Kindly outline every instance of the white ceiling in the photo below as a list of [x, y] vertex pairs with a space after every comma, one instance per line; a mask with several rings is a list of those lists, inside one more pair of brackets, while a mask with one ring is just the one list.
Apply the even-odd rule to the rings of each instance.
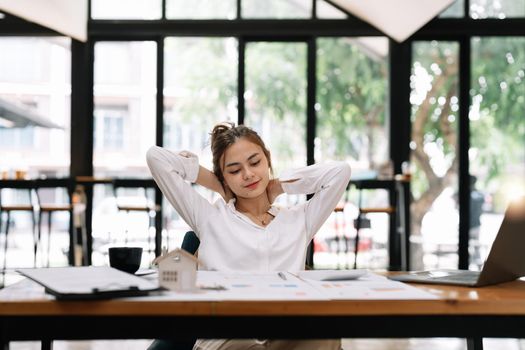
[[[396, 41], [401, 43], [432, 19], [452, 4], [456, 0], [332, 0], [330, 1], [372, 25]], [[78, 40], [87, 42], [87, 21], [88, 7], [87, 0], [0, 0], [0, 10], [47, 27]]]
[[87, 41], [87, 21], [88, 7], [87, 0], [0, 0], [0, 10], [13, 15], [49, 28], [80, 41]]
[[372, 25], [396, 41], [401, 42], [405, 40], [427, 23], [452, 4], [456, 0], [332, 0], [332, 2], [356, 16]]

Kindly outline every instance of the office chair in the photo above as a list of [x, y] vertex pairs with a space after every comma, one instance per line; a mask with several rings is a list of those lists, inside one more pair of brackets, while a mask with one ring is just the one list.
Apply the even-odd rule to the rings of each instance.
[[[73, 183], [71, 179], [67, 178], [61, 179], [39, 179], [35, 180], [35, 190], [40, 209], [39, 213], [37, 243], [35, 246], [35, 260], [37, 254], [38, 246], [41, 245], [41, 238], [44, 213], [47, 214], [48, 221], [47, 224], [48, 239], [47, 246], [47, 261], [46, 266], [49, 267], [50, 263], [50, 249], [51, 243], [52, 221], [53, 213], [65, 212], [69, 212], [69, 221], [71, 221], [73, 213], [73, 205], [72, 201]], [[59, 200], [53, 201], [49, 200], [55, 197]], [[57, 190], [62, 190], [61, 194]]]

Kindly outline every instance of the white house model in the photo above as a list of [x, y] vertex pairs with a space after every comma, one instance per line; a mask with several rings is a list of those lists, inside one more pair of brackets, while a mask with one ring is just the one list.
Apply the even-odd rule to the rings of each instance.
[[159, 286], [176, 291], [190, 291], [196, 288], [196, 275], [198, 260], [195, 256], [181, 249], [178, 248], [164, 255], [158, 257], [152, 262], [158, 265]]

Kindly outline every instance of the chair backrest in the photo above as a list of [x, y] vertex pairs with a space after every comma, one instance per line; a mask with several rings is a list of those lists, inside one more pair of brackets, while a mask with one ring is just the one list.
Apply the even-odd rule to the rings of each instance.
[[112, 182], [113, 191], [117, 206], [126, 205], [139, 205], [152, 208], [154, 207], [154, 190], [156, 185], [152, 179], [114, 179]]
[[0, 180], [0, 207], [10, 205], [26, 205], [31, 206], [35, 204], [35, 198], [33, 190], [35, 188], [35, 184], [34, 180]]
[[191, 254], [195, 254], [199, 248], [200, 242], [199, 238], [197, 236], [194, 231], [189, 231], [185, 233], [181, 247], [181, 249], [183, 249], [187, 251], [187, 252]]
[[46, 204], [72, 204], [72, 194], [74, 190], [74, 182], [72, 178], [52, 178], [48, 179], [44, 178], [34, 180], [35, 186], [35, 190], [37, 197], [39, 205]]

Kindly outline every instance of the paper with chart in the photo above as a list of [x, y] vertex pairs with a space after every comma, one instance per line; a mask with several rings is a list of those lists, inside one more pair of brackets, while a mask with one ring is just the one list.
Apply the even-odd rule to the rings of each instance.
[[327, 298], [306, 282], [289, 273], [285, 272], [280, 273], [274, 272], [229, 272], [205, 271], [199, 271], [197, 283], [201, 288], [225, 288], [219, 291], [223, 300], [326, 300]]
[[[197, 289], [185, 292], [162, 291], [142, 297], [132, 297], [147, 301], [167, 300], [172, 301], [269, 301], [340, 300], [427, 300], [438, 299], [438, 296], [404, 283], [390, 280], [384, 276], [367, 271], [364, 275], [361, 271], [357, 273], [340, 272], [334, 275], [333, 271], [327, 271], [320, 272], [306, 272], [296, 273], [284, 272], [280, 274], [276, 272], [232, 272], [198, 271], [197, 278]], [[28, 299], [41, 298], [44, 289], [33, 282], [28, 280], [19, 282], [19, 290], [12, 286], [4, 289], [4, 293], [0, 293], [0, 300], [11, 299], [13, 290], [20, 298], [20, 289], [27, 290], [24, 297]], [[144, 284], [157, 287], [157, 275], [149, 275], [144, 277]], [[354, 279], [349, 280], [325, 281], [326, 276], [330, 278], [347, 276]], [[31, 286], [36, 288], [27, 288]]]
[[309, 284], [313, 286], [330, 300], [429, 300], [438, 299], [438, 296], [410, 285], [390, 280], [383, 276], [369, 272], [368, 274], [357, 279], [352, 280], [340, 281], [307, 280]]
[[[197, 278], [197, 284], [199, 288], [192, 292], [164, 292], [158, 296], [149, 296], [148, 300], [155, 299], [189, 301], [230, 301], [234, 300], [247, 301], [258, 300], [262, 301], [283, 300], [297, 301], [306, 300], [410, 300], [418, 299], [423, 300], [437, 299], [436, 296], [421, 289], [402, 283], [390, 280], [384, 276], [366, 271], [361, 271], [357, 273], [339, 272], [334, 275], [334, 271], [321, 271], [316, 272], [302, 271], [298, 273], [283, 272], [281, 277], [277, 272], [232, 272], [198, 271]], [[327, 276], [331, 278], [336, 277], [350, 276], [352, 280], [324, 281]]]

